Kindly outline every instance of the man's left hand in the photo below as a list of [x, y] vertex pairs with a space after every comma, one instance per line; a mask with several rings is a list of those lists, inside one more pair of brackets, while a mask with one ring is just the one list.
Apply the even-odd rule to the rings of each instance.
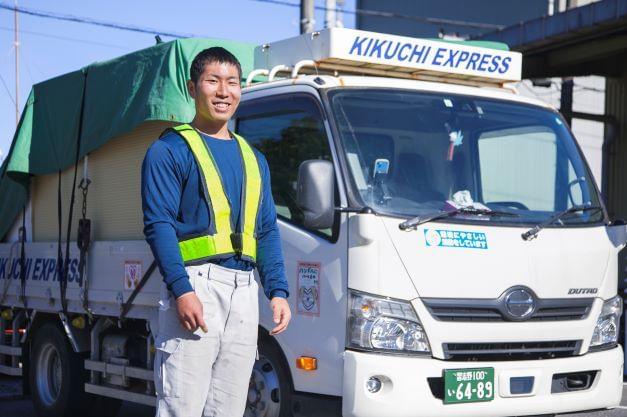
[[284, 331], [287, 327], [291, 318], [291, 313], [289, 305], [286, 299], [281, 297], [274, 297], [270, 302], [270, 306], [272, 310], [274, 323], [277, 324], [275, 328], [270, 331], [270, 335], [276, 335]]

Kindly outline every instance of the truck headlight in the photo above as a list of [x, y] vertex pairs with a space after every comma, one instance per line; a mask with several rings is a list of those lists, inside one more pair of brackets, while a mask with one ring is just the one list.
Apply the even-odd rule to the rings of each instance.
[[349, 297], [348, 343], [350, 347], [372, 350], [411, 353], [430, 353], [430, 348], [427, 336], [413, 308], [409, 302], [374, 296], [350, 290]]
[[623, 304], [621, 296], [616, 296], [611, 299], [604, 302], [593, 333], [590, 345], [590, 350], [598, 350], [610, 348], [616, 346], [618, 340], [619, 330], [619, 322], [623, 309]]

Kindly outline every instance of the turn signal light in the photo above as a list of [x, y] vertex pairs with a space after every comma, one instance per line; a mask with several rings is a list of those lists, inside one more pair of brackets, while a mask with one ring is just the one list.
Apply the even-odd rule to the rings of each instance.
[[73, 318], [71, 322], [72, 326], [80, 330], [82, 330], [84, 329], [86, 324], [85, 319], [83, 316], [78, 316], [74, 318]]
[[11, 309], [4, 309], [0, 314], [1, 318], [5, 320], [12, 320], [13, 316], [13, 313]]
[[308, 357], [302, 356], [296, 359], [296, 364], [297, 368], [307, 371], [312, 371], [317, 369], [317, 359], [312, 357]]

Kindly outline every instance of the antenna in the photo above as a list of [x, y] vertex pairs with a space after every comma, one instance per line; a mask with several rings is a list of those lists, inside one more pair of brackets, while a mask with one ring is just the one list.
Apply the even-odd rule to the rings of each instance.
[[19, 41], [18, 16], [18, 12], [17, 8], [18, 4], [17, 0], [15, 0], [14, 5], [14, 35], [15, 57], [15, 101], [16, 123], [16, 127], [19, 122]]

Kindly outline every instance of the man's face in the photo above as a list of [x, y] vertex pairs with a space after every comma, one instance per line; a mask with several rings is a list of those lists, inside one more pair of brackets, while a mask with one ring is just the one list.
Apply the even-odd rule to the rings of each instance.
[[204, 64], [204, 69], [195, 85], [192, 80], [188, 80], [188, 91], [195, 101], [196, 111], [205, 120], [219, 122], [227, 122], [233, 115], [240, 101], [241, 95], [240, 77], [236, 66], [226, 63], [213, 62]]

